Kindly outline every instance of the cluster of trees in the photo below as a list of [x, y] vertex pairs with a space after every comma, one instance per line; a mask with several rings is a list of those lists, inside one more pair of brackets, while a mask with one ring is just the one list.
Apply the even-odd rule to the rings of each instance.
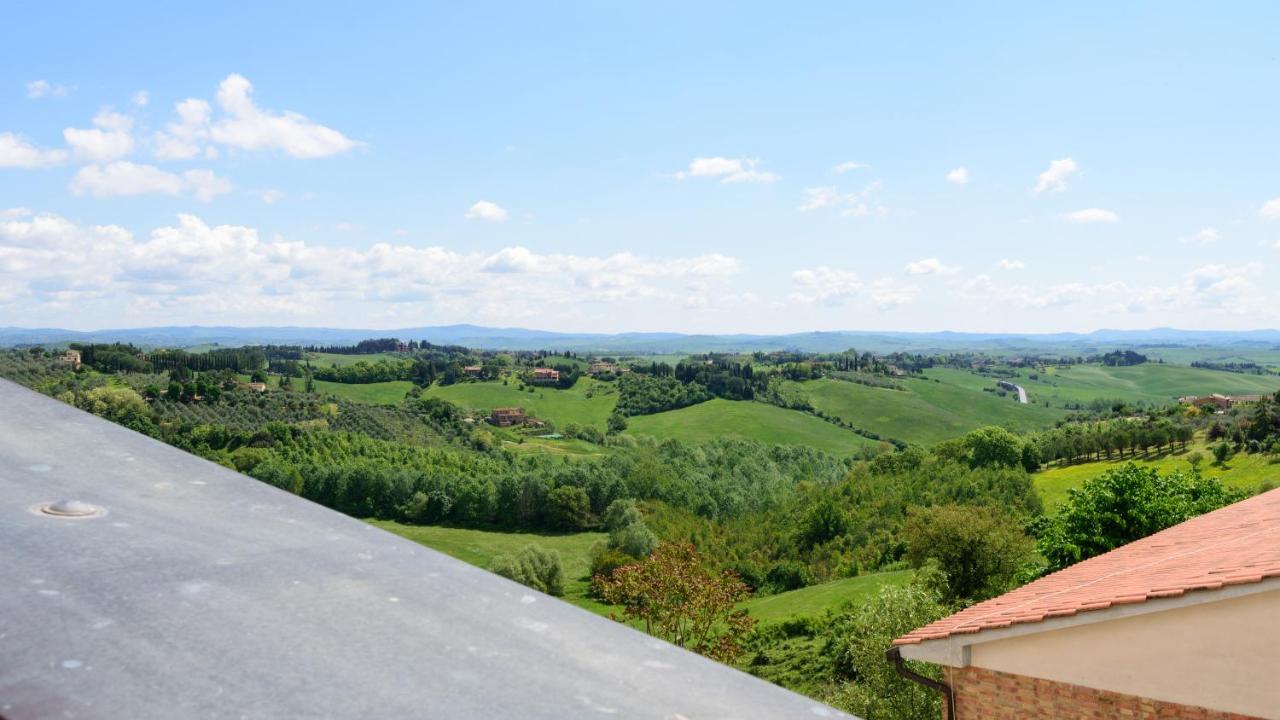
[[1119, 367], [1128, 366], [1134, 366], [1148, 362], [1148, 357], [1131, 350], [1116, 350], [1096, 357], [1097, 362], [1107, 366]]
[[80, 351], [82, 364], [104, 373], [129, 372], [150, 372], [151, 368], [140, 349], [128, 344], [112, 343], [114, 344], [90, 344], [84, 345], [72, 344], [71, 348]]
[[672, 375], [683, 384], [695, 384], [704, 387], [711, 395], [731, 400], [751, 400], [768, 386], [769, 378], [767, 374], [756, 373], [752, 365], [721, 357], [715, 357], [705, 361], [682, 361], [673, 368]]
[[1268, 368], [1253, 362], [1227, 362], [1205, 361], [1192, 361], [1191, 367], [1244, 374], [1263, 375], [1273, 374], [1273, 371]]
[[422, 361], [405, 359], [401, 360], [383, 359], [375, 362], [359, 361], [348, 365], [325, 367], [315, 367], [311, 372], [313, 377], [318, 380], [343, 383], [362, 384], [401, 380], [409, 380], [414, 377], [415, 365]]
[[1140, 452], [1145, 454], [1154, 449], [1166, 448], [1171, 450], [1178, 446], [1184, 449], [1194, 436], [1195, 428], [1192, 424], [1171, 418], [1147, 419], [1124, 418], [1094, 422], [1075, 422], [1035, 434], [1031, 439], [1043, 463], [1058, 460], [1073, 462], [1106, 458], [1133, 456]]
[[1037, 539], [1036, 548], [1047, 563], [1044, 571], [1055, 571], [1242, 499], [1245, 494], [1226, 488], [1218, 479], [1201, 476], [1198, 471], [1174, 471], [1162, 474], [1155, 469], [1130, 462], [1120, 468], [1109, 470], [1071, 490], [1068, 499], [1053, 516], [1040, 518], [1033, 528]]
[[617, 413], [624, 416], [652, 414], [680, 408], [706, 401], [714, 397], [705, 387], [697, 383], [683, 383], [672, 375], [643, 372], [632, 372], [621, 376], [618, 380], [618, 398], [615, 408]]

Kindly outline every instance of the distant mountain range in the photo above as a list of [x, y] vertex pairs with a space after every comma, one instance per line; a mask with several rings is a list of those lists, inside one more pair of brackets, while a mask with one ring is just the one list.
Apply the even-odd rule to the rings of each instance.
[[264, 344], [312, 345], [343, 345], [370, 338], [391, 337], [484, 349], [545, 350], [620, 353], [668, 353], [794, 350], [813, 352], [832, 352], [854, 348], [860, 351], [954, 352], [968, 350], [1014, 354], [1024, 352], [1088, 353], [1112, 349], [1166, 346], [1242, 346], [1280, 349], [1280, 330], [1209, 331], [1162, 328], [1142, 330], [1100, 330], [1089, 333], [975, 333], [947, 332], [837, 331], [773, 335], [745, 334], [620, 333], [616, 334], [566, 333], [517, 328], [494, 328], [464, 324], [380, 330], [294, 327], [181, 326], [79, 331], [51, 328], [0, 327], [0, 346], [58, 345], [73, 342], [124, 342], [146, 347], [234, 346]]

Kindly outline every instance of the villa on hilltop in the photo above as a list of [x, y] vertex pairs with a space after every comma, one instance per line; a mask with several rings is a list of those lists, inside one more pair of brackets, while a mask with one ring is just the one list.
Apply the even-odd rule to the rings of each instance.
[[503, 408], [494, 408], [491, 412], [489, 419], [490, 423], [498, 427], [508, 427], [526, 424], [527, 417], [523, 408], [517, 407], [505, 407]]
[[553, 369], [540, 367], [536, 368], [532, 371], [532, 382], [535, 384], [554, 384], [559, 382], [560, 376], [560, 372]]
[[1183, 396], [1179, 398], [1179, 403], [1196, 406], [1211, 405], [1221, 410], [1229, 409], [1237, 404], [1248, 403], [1255, 403], [1261, 400], [1262, 395], [1241, 395], [1231, 396], [1215, 393], [1210, 395], [1200, 396]]

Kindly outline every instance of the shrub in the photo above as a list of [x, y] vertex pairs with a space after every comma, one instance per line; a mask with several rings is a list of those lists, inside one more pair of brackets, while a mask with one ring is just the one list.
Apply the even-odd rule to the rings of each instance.
[[579, 487], [567, 486], [561, 486], [555, 488], [548, 493], [548, 524], [554, 529], [565, 531], [577, 531], [586, 527], [589, 522], [590, 506], [590, 500], [585, 490]]
[[774, 564], [765, 575], [765, 586], [768, 591], [774, 593], [779, 593], [806, 587], [814, 582], [813, 574], [806, 565], [797, 561], [785, 561]]
[[1021, 526], [994, 509], [983, 507], [952, 505], [910, 509], [903, 533], [908, 545], [906, 556], [912, 566], [919, 568], [932, 559], [947, 576], [945, 599], [951, 601], [979, 601], [995, 596], [1010, 588], [1019, 570], [1031, 559], [1033, 543], [1022, 531]]
[[648, 556], [658, 545], [658, 539], [643, 522], [634, 522], [610, 533], [610, 546], [631, 557], [640, 558]]
[[514, 555], [502, 556], [495, 561], [492, 571], [502, 576], [553, 596], [562, 596], [564, 591], [564, 575], [560, 556], [558, 552], [542, 548], [536, 545], [528, 545]]
[[1049, 570], [1056, 570], [1097, 555], [1238, 500], [1242, 494], [1226, 488], [1218, 479], [1202, 477], [1198, 472], [1173, 471], [1162, 476], [1156, 469], [1128, 463], [1123, 467], [1107, 471], [1098, 477], [1087, 480], [1080, 488], [1072, 489], [1057, 514], [1043, 523], [1038, 532], [1037, 549], [1049, 562]]

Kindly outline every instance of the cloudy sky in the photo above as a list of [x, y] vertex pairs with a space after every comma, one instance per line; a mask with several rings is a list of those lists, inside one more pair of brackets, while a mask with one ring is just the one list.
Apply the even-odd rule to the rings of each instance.
[[11, 6], [0, 51], [0, 325], [94, 328], [179, 324], [299, 325], [383, 328], [463, 322], [572, 331], [783, 332], [840, 329], [1056, 331], [1165, 326], [1234, 329], [1280, 327], [1280, 7], [1273, 4], [1103, 3], [1051, 8], [1039, 3], [990, 3], [962, 12], [908, 3], [859, 4], [553, 3], [426, 9], [416, 2], [321, 14], [313, 2], [202, 5], [173, 15], [172, 5]]

